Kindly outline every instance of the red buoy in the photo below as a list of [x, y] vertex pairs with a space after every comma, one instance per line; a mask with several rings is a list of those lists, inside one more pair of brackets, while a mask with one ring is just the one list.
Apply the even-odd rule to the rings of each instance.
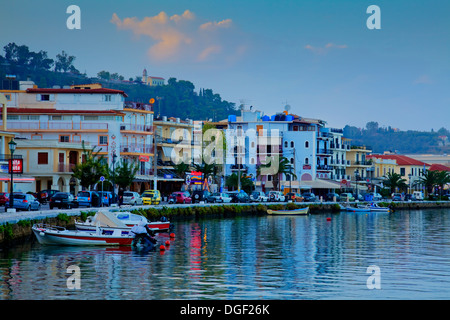
[[326, 218], [327, 221], [331, 221], [331, 218], [329, 217]]
[[161, 251], [165, 251], [165, 249], [166, 249], [164, 245], [161, 245], [160, 248]]
[[166, 246], [170, 246], [170, 242], [168, 239], [165, 243]]
[[170, 233], [170, 237], [173, 238], [175, 238], [175, 234], [174, 233]]

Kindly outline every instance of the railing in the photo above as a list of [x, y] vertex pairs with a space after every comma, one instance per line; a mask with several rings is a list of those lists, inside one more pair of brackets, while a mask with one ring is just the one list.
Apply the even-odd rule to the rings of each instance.
[[72, 169], [77, 165], [75, 164], [69, 164], [59, 163], [58, 166], [58, 172], [72, 172]]
[[29, 121], [31, 122], [24, 121], [18, 122], [9, 120], [7, 125], [8, 129], [17, 130], [62, 130], [60, 131], [69, 130], [108, 130], [108, 123], [100, 122], [73, 122], [51, 121]]
[[132, 124], [121, 124], [120, 126], [120, 130], [123, 131], [137, 131], [153, 133], [154, 132], [153, 128], [154, 127], [150, 125]]
[[153, 106], [150, 104], [137, 102], [125, 101], [124, 106], [124, 108], [140, 110], [147, 111], [153, 111]]
[[121, 153], [143, 153], [147, 154], [150, 153], [154, 153], [154, 147], [152, 146], [148, 146], [139, 144], [133, 145], [120, 145], [120, 147], [119, 149]]
[[330, 155], [333, 153], [332, 151], [327, 149], [324, 149], [320, 148], [322, 149], [317, 149], [317, 154], [321, 154]]
[[332, 169], [332, 167], [327, 165], [317, 165], [317, 170], [331, 171]]

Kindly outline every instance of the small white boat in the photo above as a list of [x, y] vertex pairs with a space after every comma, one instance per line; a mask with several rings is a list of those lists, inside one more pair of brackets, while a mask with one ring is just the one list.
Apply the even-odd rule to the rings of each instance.
[[305, 208], [301, 208], [292, 210], [274, 210], [268, 209], [267, 212], [270, 215], [307, 215], [309, 211], [309, 207], [303, 207]]
[[357, 207], [347, 206], [346, 209], [347, 212], [370, 212], [370, 209], [366, 207]]
[[387, 207], [381, 207], [377, 204], [376, 203], [372, 203], [365, 206], [365, 208], [367, 208], [372, 212], [391, 212], [391, 209]]
[[79, 221], [75, 221], [76, 230], [92, 232], [95, 231], [98, 226], [102, 227], [105, 233], [112, 234], [117, 229], [121, 230], [126, 233], [129, 233], [132, 227], [142, 222], [146, 223], [150, 230], [157, 232], [169, 230], [170, 226], [170, 222], [166, 221], [166, 222], [159, 221], [155, 222], [150, 222], [144, 217], [140, 215], [129, 213], [131, 212], [110, 212], [105, 210], [97, 212], [93, 217], [88, 217], [85, 222]]
[[102, 227], [97, 227], [96, 232], [90, 232], [75, 230], [68, 230], [62, 227], [43, 225], [45, 224], [37, 224], [32, 227], [32, 229], [39, 243], [45, 245], [57, 245], [80, 246], [127, 246], [131, 245], [134, 238], [132, 234], [123, 232], [122, 230], [117, 229], [111, 234], [104, 234]]

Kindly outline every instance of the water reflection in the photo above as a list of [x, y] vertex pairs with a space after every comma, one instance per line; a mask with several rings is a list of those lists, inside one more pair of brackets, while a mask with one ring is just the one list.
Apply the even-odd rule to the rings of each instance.
[[[448, 262], [450, 257], [449, 246], [449, 210], [398, 212], [394, 214], [378, 213], [374, 214], [348, 213], [334, 214], [328, 222], [325, 215], [295, 216], [278, 217], [270, 216], [227, 219], [209, 219], [176, 223], [174, 240], [166, 234], [157, 235], [160, 244], [170, 241], [168, 249], [162, 253], [158, 251], [143, 252], [127, 248], [106, 248], [46, 247], [35, 244], [15, 248], [0, 255], [0, 299], [254, 299], [450, 299]], [[378, 265], [381, 270], [381, 290], [369, 290], [366, 286], [368, 265]], [[71, 265], [78, 265], [81, 271], [81, 290], [67, 289], [67, 267]]]

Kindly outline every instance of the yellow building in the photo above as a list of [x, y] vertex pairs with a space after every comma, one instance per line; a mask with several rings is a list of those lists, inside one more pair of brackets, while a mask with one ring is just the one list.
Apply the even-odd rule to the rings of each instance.
[[147, 85], [150, 86], [155, 86], [164, 85], [164, 81], [165, 79], [160, 77], [148, 76], [147, 71], [145, 68], [143, 71], [142, 82]]
[[352, 181], [365, 180], [369, 178], [373, 178], [373, 172], [372, 161], [366, 156], [373, 151], [364, 146], [352, 146], [346, 150], [346, 159], [347, 163], [346, 170], [346, 175], [349, 176]]

